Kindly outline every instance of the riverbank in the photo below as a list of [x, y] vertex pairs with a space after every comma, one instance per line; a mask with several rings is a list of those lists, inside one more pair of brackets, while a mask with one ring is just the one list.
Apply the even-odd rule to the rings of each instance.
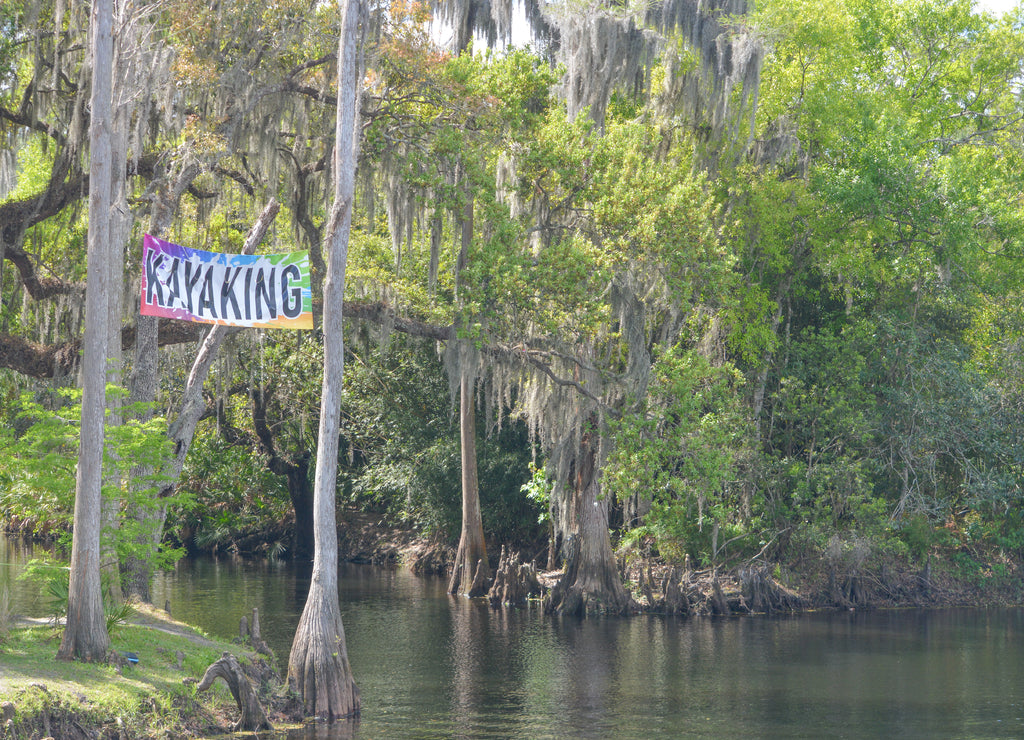
[[[524, 608], [493, 610], [484, 602], [446, 596], [443, 579], [414, 577], [407, 568], [341, 565], [339, 579], [350, 662], [363, 697], [363, 715], [350, 734], [311, 728], [292, 734], [307, 739], [466, 737], [529, 740], [540, 737], [579, 737], [581, 731], [610, 740], [674, 740], [679, 737], [840, 736], [854, 728], [861, 737], [1023, 736], [1014, 703], [1022, 688], [1014, 667], [1022, 660], [1018, 636], [1024, 628], [1024, 610], [835, 610], [770, 618], [709, 618], [551, 619], [535, 603]], [[175, 616], [214, 635], [232, 636], [237, 632], [236, 602], [221, 595], [245, 593], [245, 602], [259, 607], [264, 636], [283, 658], [300, 614], [292, 586], [298, 568], [287, 562], [270, 568], [221, 557], [220, 561], [185, 561], [159, 585], [160, 604], [170, 599]], [[224, 727], [239, 715], [228, 702]], [[215, 582], [218, 597], [206, 589]], [[137, 733], [132, 740], [151, 740]]]
[[[638, 612], [701, 615], [733, 615], [826, 609], [992, 607], [1024, 605], [1024, 562], [1018, 554], [1001, 549], [936, 548], [920, 557], [872, 546], [863, 539], [851, 543], [833, 542], [820, 554], [811, 553], [787, 563], [772, 562], [762, 559], [702, 568], [670, 563], [659, 557], [645, 557], [621, 549], [617, 554], [619, 574], [635, 601]], [[455, 555], [455, 546], [426, 538], [357, 512], [344, 512], [339, 527], [339, 558], [346, 561], [384, 565], [405, 564], [418, 574], [447, 575]], [[538, 580], [548, 592], [561, 576], [563, 571], [538, 569]], [[541, 543], [520, 553], [524, 563], [547, 551]], [[491, 547], [489, 552], [493, 571], [500, 548]]]
[[[824, 547], [806, 549], [782, 562], [760, 556], [748, 561], [725, 560], [716, 567], [691, 567], [688, 560], [680, 564], [620, 546], [616, 560], [621, 580], [633, 596], [636, 612], [657, 614], [728, 615], [831, 609], [990, 607], [1024, 605], [1024, 553], [993, 546], [972, 545], [933, 546], [912, 551], [896, 542], [877, 542], [852, 536], [847, 541], [834, 536]], [[406, 566], [419, 575], [448, 575], [455, 555], [455, 543], [424, 536], [412, 528], [394, 525], [383, 516], [349, 507], [338, 511], [339, 561], [382, 566]], [[292, 524], [286, 520], [268, 529], [232, 533], [212, 550], [190, 550], [195, 554], [258, 560], [273, 552], [286, 552]], [[547, 593], [562, 575], [562, 570], [545, 570], [547, 543], [541, 541], [520, 545], [520, 561], [536, 563], [538, 580]], [[492, 572], [497, 566], [501, 543], [488, 543]]]
[[54, 737], [63, 740], [90, 740], [94, 738], [197, 738], [227, 733], [240, 714], [228, 687], [219, 680], [207, 691], [198, 692], [198, 684], [207, 667], [227, 652], [235, 656], [257, 690], [273, 724], [296, 724], [298, 707], [286, 695], [273, 661], [244, 645], [213, 639], [148, 606], [138, 606], [127, 622], [111, 629], [112, 661], [104, 665], [55, 660], [61, 637], [61, 628], [42, 620], [10, 620], [0, 635], [0, 736], [9, 739]]
[[[664, 613], [664, 579], [685, 583], [690, 615], [714, 614], [715, 579], [729, 615], [759, 612], [751, 586], [766, 578], [799, 602], [771, 607], [775, 613], [831, 608], [833, 615], [807, 614], [785, 619], [696, 619], [544, 620], [537, 604], [517, 609], [491, 610], [485, 603], [447, 598], [439, 578], [415, 578], [405, 569], [342, 566], [351, 579], [344, 595], [346, 629], [357, 642], [353, 654], [368, 696], [376, 696], [376, 717], [366, 737], [399, 736], [378, 730], [385, 714], [395, 722], [408, 722], [444, 699], [422, 696], [426, 668], [458, 665], [463, 672], [430, 679], [445, 698], [474, 662], [455, 649], [500, 644], [509, 650], [478, 666], [516, 664], [553, 630], [564, 637], [552, 641], [545, 658], [524, 675], [534, 676], [563, 659], [567, 662], [552, 676], [572, 676], [578, 652], [594, 644], [603, 661], [609, 634], [627, 635], [638, 665], [648, 666], [679, 652], [679, 643], [704, 634], [743, 634], [779, 629], [779, 625], [817, 624], [816, 619], [898, 619], [883, 612], [867, 614], [871, 608], [893, 606], [945, 607], [952, 604], [992, 606], [1012, 602], [1019, 579], [1008, 561], [974, 585], [957, 576], [948, 560], [935, 556], [918, 567], [897, 569], [896, 560], [866, 559], [851, 579], [822, 559], [804, 561], [800, 571], [765, 565], [716, 570], [676, 568], [655, 559], [624, 561], [623, 572], [641, 612]], [[27, 632], [13, 631], [0, 647], [0, 702], [10, 700], [20, 734], [9, 732], [10, 738], [161, 738], [210, 737], [227, 731], [240, 713], [222, 683], [210, 694], [195, 691], [195, 682], [226, 649], [252, 665], [261, 658], [245, 646], [212, 639], [154, 609], [144, 609], [113, 631], [115, 650], [137, 653], [140, 663], [117, 666], [86, 666], [54, 662], [60, 631], [38, 619]], [[265, 635], [292, 635], [298, 614], [292, 594], [303, 593], [291, 576], [299, 569], [287, 564], [257, 568], [238, 557], [215, 562], [218, 593], [245, 593], [245, 603], [259, 607]], [[218, 634], [233, 634], [242, 615], [197, 588], [199, 581], [188, 580], [181, 591], [194, 597], [168, 595], [176, 615]], [[274, 688], [276, 677], [256, 680], [275, 727], [285, 728], [298, 721], [281, 708], [288, 698]], [[382, 697], [406, 692], [401, 711], [381, 708]], [[395, 557], [404, 563], [429, 542], [421, 540]], [[203, 612], [225, 614], [227, 624], [204, 622]], [[541, 572], [547, 589], [557, 581], [560, 571]], [[562, 684], [554, 681], [537, 695], [552, 697]], [[183, 579], [196, 564], [185, 562], [178, 577]], [[423, 660], [417, 671], [405, 672], [410, 661]], [[828, 599], [860, 599], [847, 607]], [[385, 537], [382, 552], [399, 544]], [[803, 638], [794, 638], [794, 652], [800, 653]], [[708, 641], [709, 654], [724, 641]], [[675, 686], [682, 678], [674, 675], [664, 686]], [[446, 721], [457, 722], [460, 715], [453, 709]], [[281, 656], [288, 647], [272, 641]], [[639, 675], [642, 670], [630, 666], [627, 675]], [[536, 698], [530, 712], [545, 704]], [[576, 642], [582, 633], [590, 641]], [[85, 670], [85, 679], [72, 673]], [[523, 682], [509, 690], [523, 690]]]

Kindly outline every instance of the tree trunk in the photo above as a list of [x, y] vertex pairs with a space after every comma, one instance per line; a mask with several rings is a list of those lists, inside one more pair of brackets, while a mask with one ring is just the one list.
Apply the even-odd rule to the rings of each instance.
[[430, 243], [430, 252], [428, 268], [428, 293], [431, 297], [435, 296], [436, 291], [440, 257], [440, 250], [443, 233], [443, 221], [441, 208], [437, 208], [431, 220]]
[[460, 427], [462, 486], [462, 525], [460, 541], [448, 587], [449, 594], [462, 593], [470, 597], [482, 596], [486, 593], [490, 572], [480, 510], [476, 447], [475, 410], [473, 391], [468, 373], [463, 371], [460, 378]]
[[[275, 443], [273, 431], [267, 421], [266, 405], [266, 396], [272, 394], [272, 389], [268, 394], [253, 387], [250, 391], [253, 425], [260, 451], [269, 458], [268, 466], [271, 472], [285, 477], [295, 519], [292, 554], [296, 560], [312, 560], [314, 553], [314, 497], [308, 474], [310, 455], [304, 450], [292, 458], [280, 454]], [[228, 427], [220, 421], [222, 430]]]
[[298, 462], [289, 466], [286, 473], [287, 484], [295, 518], [292, 552], [294, 559], [311, 560], [314, 555], [314, 497], [308, 476], [309, 458], [305, 453]]
[[[131, 217], [126, 195], [128, 128], [133, 95], [131, 90], [124, 90], [119, 87], [117, 100], [112, 99], [111, 124], [111, 160], [109, 242], [109, 284], [107, 316], [107, 383], [118, 386], [122, 383], [122, 358], [121, 335], [123, 310], [124, 250], [131, 229]], [[113, 463], [105, 474], [108, 494], [104, 495], [102, 504], [101, 573], [106, 596], [113, 603], [120, 603], [124, 598], [121, 586], [121, 576], [116, 545], [116, 532], [120, 525], [122, 480], [111, 449], [108, 453]], [[115, 426], [122, 424], [124, 420], [120, 410], [124, 403], [119, 395], [107, 397], [108, 425]], [[119, 33], [115, 61], [119, 73], [123, 71], [125, 6], [120, 6], [118, 18]]]
[[95, 0], [91, 14], [93, 76], [91, 93], [89, 214], [87, 264], [86, 316], [83, 364], [83, 390], [67, 618], [66, 626], [58, 653], [59, 659], [106, 660], [109, 642], [102, 601], [100, 570], [101, 495], [107, 347], [107, 315], [110, 245], [109, 237], [111, 182], [110, 122], [112, 81], [112, 0]]
[[496, 608], [502, 605], [523, 605], [529, 597], [538, 595], [543, 592], [533, 562], [525, 564], [521, 562], [519, 553], [507, 553], [503, 545], [493, 584], [488, 594], [491, 605]]
[[323, 335], [324, 339], [324, 368], [314, 489], [315, 549], [310, 589], [294, 638], [288, 662], [288, 684], [301, 698], [306, 714], [329, 720], [357, 716], [360, 711], [359, 691], [353, 680], [348, 660], [338, 594], [336, 508], [335, 504], [344, 352], [342, 315], [349, 234], [353, 207], [356, 157], [359, 143], [357, 133], [359, 66], [357, 58], [361, 4], [357, 0], [348, 0], [343, 4], [338, 56], [338, 88], [334, 170], [336, 180], [335, 195], [326, 236], [327, 277], [324, 287]]
[[[455, 348], [459, 355], [460, 401], [460, 437], [462, 500], [462, 525], [459, 545], [448, 586], [449, 594], [463, 593], [471, 598], [486, 595], [490, 573], [480, 511], [476, 447], [475, 414], [471, 372], [464, 344]], [[474, 231], [474, 199], [468, 174], [463, 169], [460, 179], [465, 198], [460, 219], [460, 248], [455, 267], [455, 290], [457, 300], [461, 295], [461, 275], [467, 264]]]
[[[205, 407], [202, 387], [224, 338], [232, 328], [221, 325], [211, 327], [204, 338], [191, 368], [175, 421], [169, 425], [168, 434], [174, 445], [174, 456], [164, 472], [167, 480], [159, 494], [160, 499], [167, 498], [174, 490], [180, 477], [196, 426]], [[149, 582], [152, 576], [152, 566], [145, 558], [135, 558], [127, 564], [126, 582], [131, 592], [145, 601], [149, 601]], [[242, 254], [253, 254], [281, 208], [275, 199], [270, 199], [248, 234], [242, 250]], [[137, 348], [136, 359], [137, 364], [136, 373], [144, 372], [143, 368], [153, 368], [154, 375], [157, 367], [155, 325], [149, 325], [150, 332], [145, 331], [141, 320], [148, 317], [141, 317], [136, 339], [147, 344]], [[138, 507], [134, 513], [137, 519], [147, 521], [150, 539], [149, 544], [155, 549], [161, 541], [167, 508], [162, 502], [153, 507]], [[133, 383], [132, 400], [146, 400], [149, 393], [155, 393], [155, 384], [151, 386], [147, 380], [136, 377]], [[191, 170], [183, 174], [180, 182], [182, 191], [194, 177]], [[160, 213], [170, 212], [166, 206]]]
[[600, 486], [596, 468], [597, 450], [595, 443], [596, 431], [586, 431], [583, 436], [577, 455], [573, 479], [570, 532], [563, 546], [565, 554], [565, 573], [553, 590], [545, 609], [549, 613], [583, 615], [594, 612], [613, 614], [625, 614], [634, 608], [634, 602], [625, 589], [619, 576], [608, 530], [608, 501], [600, 496]]

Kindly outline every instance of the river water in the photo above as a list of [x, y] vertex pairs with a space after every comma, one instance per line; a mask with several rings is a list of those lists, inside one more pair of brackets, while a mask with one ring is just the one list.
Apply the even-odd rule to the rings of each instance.
[[[446, 595], [442, 579], [416, 577], [407, 571], [344, 564], [340, 572], [340, 591], [350, 662], [364, 702], [359, 723], [290, 732], [287, 740], [337, 740], [463, 738], [467, 739], [752, 737], [771, 738], [1024, 738], [1024, 611], [1007, 609], [819, 613], [777, 617], [697, 618], [551, 619], [534, 607], [493, 611], [488, 605]], [[173, 616], [226, 639], [237, 635], [239, 618], [258, 606], [263, 636], [285, 661], [308, 584], [308, 575], [291, 563], [185, 560], [173, 572], [159, 575], [154, 586], [154, 603], [169, 602]], [[13, 610], [25, 613], [42, 609], [24, 584], [16, 584]], [[19, 554], [0, 538], [0, 564], [16, 560]]]

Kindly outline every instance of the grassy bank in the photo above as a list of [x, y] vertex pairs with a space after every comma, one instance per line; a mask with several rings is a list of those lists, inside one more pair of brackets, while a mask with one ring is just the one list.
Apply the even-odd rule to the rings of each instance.
[[0, 737], [31, 740], [50, 736], [70, 740], [95, 737], [170, 738], [204, 737], [227, 732], [239, 713], [228, 687], [220, 680], [209, 691], [197, 692], [196, 685], [209, 665], [226, 652], [232, 652], [247, 671], [263, 701], [280, 707], [285, 701], [271, 663], [244, 645], [214, 640], [154, 610], [140, 607], [127, 624], [118, 625], [111, 633], [111, 650], [123, 659], [127, 652], [137, 656], [138, 662], [116, 661], [123, 664], [90, 664], [60, 661], [55, 658], [60, 643], [61, 629], [50, 625], [12, 623], [0, 638]]

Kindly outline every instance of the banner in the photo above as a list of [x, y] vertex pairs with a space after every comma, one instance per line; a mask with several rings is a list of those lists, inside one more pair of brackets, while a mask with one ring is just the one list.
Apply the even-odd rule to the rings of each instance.
[[313, 329], [312, 304], [308, 253], [301, 252], [273, 255], [238, 255], [206, 252], [181, 246], [145, 235], [142, 259], [141, 314], [159, 317], [243, 327]]

